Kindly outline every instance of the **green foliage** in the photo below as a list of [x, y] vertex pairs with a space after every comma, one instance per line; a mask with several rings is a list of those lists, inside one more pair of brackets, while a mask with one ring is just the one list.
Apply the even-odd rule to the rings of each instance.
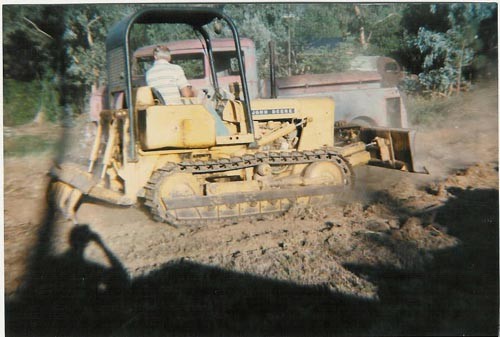
[[418, 77], [410, 76], [412, 77], [405, 77], [402, 82], [400, 86], [400, 87], [407, 95], [411, 95], [414, 96], [419, 94], [422, 93], [422, 88], [421, 83], [418, 79]]
[[421, 72], [419, 76], [422, 85], [429, 91], [449, 94], [454, 87], [461, 87], [464, 69], [471, 65], [478, 47], [477, 35], [481, 22], [491, 16], [493, 12], [493, 6], [486, 4], [472, 3], [470, 4], [429, 5], [429, 15], [433, 16], [437, 13], [447, 13], [448, 26], [446, 32], [434, 31], [420, 27], [416, 36], [407, 38], [409, 45], [417, 49], [422, 57]]
[[385, 6], [376, 5], [377, 13], [373, 19], [368, 22], [374, 21], [368, 26], [369, 49], [369, 55], [393, 56], [397, 56], [402, 44], [404, 43], [404, 32], [402, 24], [402, 12], [405, 5], [401, 4], [392, 4]]
[[204, 74], [204, 63], [202, 58], [198, 58], [200, 59], [179, 59], [174, 63], [182, 67], [184, 71], [187, 78], [192, 78], [194, 79], [199, 78], [203, 78]]
[[3, 95], [4, 99], [3, 104], [3, 112], [4, 124], [7, 126], [20, 125], [32, 121], [39, 109], [40, 105], [40, 99], [39, 95], [41, 88], [40, 84], [37, 82], [24, 82], [7, 79], [3, 83]]
[[3, 93], [4, 97], [3, 107], [4, 117], [4, 123], [6, 126], [21, 125], [33, 121], [38, 112], [42, 111], [49, 120], [54, 122], [57, 121], [61, 113], [61, 108], [59, 104], [59, 92], [53, 81], [48, 80], [24, 82], [8, 79], [4, 81]]
[[4, 142], [4, 154], [6, 157], [13, 156], [20, 157], [28, 155], [35, 153], [41, 153], [50, 151], [52, 152], [56, 150], [57, 140], [55, 139], [40, 136], [30, 135], [22, 135], [24, 136], [12, 137], [6, 138]]
[[65, 18], [66, 26], [63, 37], [68, 49], [69, 60], [68, 65], [67, 74], [71, 76], [71, 82], [75, 85], [82, 86], [89, 89], [92, 84], [102, 83], [104, 80], [106, 61], [105, 41], [108, 30], [112, 24], [128, 14], [130, 9], [124, 6], [110, 5], [79, 5], [68, 7]]
[[42, 80], [40, 84], [41, 88], [40, 94], [40, 108], [45, 114], [49, 121], [54, 122], [58, 121], [62, 115], [62, 108], [60, 104], [60, 92], [55, 75], [54, 77]]
[[[449, 91], [451, 87], [456, 81], [462, 64], [470, 61], [472, 55], [469, 49], [464, 50], [458, 45], [459, 41], [452, 38], [451, 34], [439, 33], [434, 32], [421, 28], [413, 42], [419, 49], [424, 58], [422, 66], [423, 72], [419, 74], [420, 81], [425, 88], [432, 91], [444, 93]], [[460, 57], [463, 57], [463, 62], [457, 67]]]
[[[287, 75], [289, 66], [292, 74], [300, 74], [306, 72], [316, 73], [345, 70], [347, 66], [347, 60], [362, 52], [366, 54], [381, 53], [385, 55], [395, 54], [403, 42], [404, 34], [401, 24], [402, 12], [406, 5], [400, 4], [379, 5], [371, 4], [359, 4], [361, 16], [356, 16], [355, 5], [351, 3], [313, 3], [309, 4], [276, 4], [228, 5], [223, 8], [229, 15], [233, 17], [242, 35], [252, 38], [256, 43], [261, 75], [267, 75], [268, 61], [267, 44], [272, 39], [275, 43], [277, 58], [277, 76]], [[345, 42], [332, 49], [329, 45], [311, 47], [318, 41], [333, 38], [342, 38]], [[359, 30], [362, 25], [365, 30], [365, 34], [369, 44], [366, 50], [360, 51]], [[288, 55], [290, 46], [291, 59], [289, 64]]]
[[[11, 5], [4, 7], [5, 13], [3, 28], [4, 48], [4, 120], [7, 125], [16, 125], [31, 121], [36, 114], [40, 112], [51, 121], [57, 120], [60, 110], [59, 93], [62, 85], [61, 80], [61, 73], [65, 67], [65, 51], [63, 47], [62, 36], [64, 29], [64, 7], [58, 6], [23, 6]], [[5, 98], [5, 93], [9, 94]]]
[[255, 42], [257, 59], [260, 76], [266, 76], [269, 67], [268, 58], [268, 44], [271, 40], [275, 42], [276, 54], [278, 55], [277, 70], [278, 75], [286, 73], [286, 65], [281, 59], [287, 55], [288, 28], [292, 29], [292, 23], [287, 21], [287, 15], [291, 17], [294, 15], [290, 10], [295, 6], [286, 6], [282, 4], [229, 4], [224, 6], [224, 12], [230, 16], [236, 24], [241, 35], [251, 39]]
[[2, 31], [4, 46], [4, 76], [7, 78], [13, 78], [28, 81], [43, 77], [49, 71], [58, 66], [59, 59], [58, 48], [60, 40], [57, 35], [60, 34], [62, 22], [56, 13], [48, 6], [22, 6], [8, 5], [3, 7], [3, 33]]
[[433, 126], [437, 127], [450, 116], [457, 113], [457, 107], [462, 105], [463, 101], [463, 97], [453, 97], [445, 100], [443, 97], [433, 97], [427, 98], [416, 96], [407, 100], [406, 108], [407, 110], [410, 123], [414, 125], [420, 125]]
[[297, 44], [306, 44], [318, 39], [336, 37], [343, 37], [352, 34], [352, 25], [354, 14], [353, 4], [342, 4], [316, 3], [314, 4], [302, 4], [295, 7], [298, 12], [296, 18], [298, 22], [295, 26], [297, 39]]
[[295, 74], [322, 74], [332, 72], [339, 72], [348, 70], [351, 62], [354, 57], [360, 53], [360, 48], [357, 44], [350, 42], [344, 42], [339, 44], [334, 48], [322, 47], [309, 49], [306, 51], [297, 55], [297, 63], [301, 66], [295, 69]]

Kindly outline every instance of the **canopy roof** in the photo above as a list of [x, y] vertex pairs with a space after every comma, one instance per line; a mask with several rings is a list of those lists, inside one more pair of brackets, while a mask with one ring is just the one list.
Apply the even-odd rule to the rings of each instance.
[[233, 26], [232, 21], [224, 14], [219, 10], [212, 8], [196, 8], [145, 8], [123, 19], [113, 26], [109, 32], [106, 42], [106, 49], [109, 50], [117, 48], [126, 44], [127, 36], [131, 26], [134, 24], [160, 24], [164, 23], [177, 24], [186, 24], [197, 28], [205, 25], [211, 22], [215, 19], [223, 19]]

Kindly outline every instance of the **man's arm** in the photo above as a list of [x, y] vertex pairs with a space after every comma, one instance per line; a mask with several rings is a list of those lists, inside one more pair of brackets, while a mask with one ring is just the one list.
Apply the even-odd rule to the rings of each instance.
[[191, 86], [186, 77], [184, 71], [181, 66], [177, 66], [177, 72], [176, 85], [178, 86], [180, 93], [182, 97], [193, 97], [195, 96]]

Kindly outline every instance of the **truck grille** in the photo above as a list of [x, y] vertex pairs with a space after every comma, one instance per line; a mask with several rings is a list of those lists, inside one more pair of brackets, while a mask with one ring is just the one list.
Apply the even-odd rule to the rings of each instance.
[[124, 78], [125, 70], [125, 57], [123, 48], [116, 48], [108, 52], [107, 61], [108, 77], [108, 81], [110, 92], [114, 92], [124, 90], [125, 84]]

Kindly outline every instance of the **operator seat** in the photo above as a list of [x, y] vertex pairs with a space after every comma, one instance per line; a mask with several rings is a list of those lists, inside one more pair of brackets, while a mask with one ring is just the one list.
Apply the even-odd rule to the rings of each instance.
[[[164, 100], [160, 92], [156, 89], [152, 87], [144, 86], [138, 88], [136, 95], [136, 110], [146, 110], [149, 106], [153, 106], [157, 104], [166, 105]], [[215, 109], [204, 103], [204, 108], [211, 114], [215, 121], [216, 132], [217, 136], [229, 136], [230, 134], [229, 130], [224, 124], [223, 120], [215, 110]]]
[[155, 105], [155, 99], [153, 95], [153, 88], [148, 87], [146, 86], [142, 86], [137, 89], [135, 103], [136, 101], [135, 108], [138, 110], [143, 110], [147, 109], [147, 107]]
[[154, 98], [157, 100], [160, 105], [166, 105], [165, 99], [164, 99], [162, 95], [156, 88], [150, 86], [153, 97]]

